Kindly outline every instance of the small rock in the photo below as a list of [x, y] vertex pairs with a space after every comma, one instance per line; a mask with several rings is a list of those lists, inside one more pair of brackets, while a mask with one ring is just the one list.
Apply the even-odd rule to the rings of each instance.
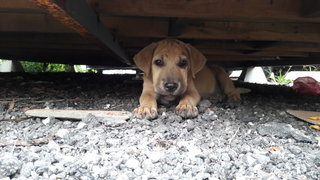
[[202, 115], [202, 119], [209, 121], [213, 121], [218, 119], [218, 117], [216, 113], [214, 111], [210, 110], [206, 110], [204, 114]]
[[270, 158], [268, 156], [261, 154], [255, 154], [251, 155], [260, 163], [262, 164], [266, 163], [270, 161]]
[[27, 178], [31, 176], [31, 173], [34, 169], [34, 164], [32, 162], [28, 162], [24, 164], [23, 165], [20, 171], [20, 176]]
[[47, 145], [50, 151], [59, 151], [60, 150], [60, 146], [55, 142], [52, 140], [51, 139]]
[[59, 129], [56, 134], [56, 136], [61, 137], [59, 138], [63, 138], [67, 136], [69, 132], [67, 129]]
[[51, 117], [47, 117], [46, 119], [42, 120], [42, 122], [44, 125], [48, 125], [50, 122]]
[[8, 106], [8, 103], [0, 103], [0, 113], [3, 112], [5, 112]]
[[80, 129], [84, 128], [88, 126], [87, 124], [83, 122], [79, 122], [76, 129]]
[[298, 130], [294, 129], [291, 125], [283, 123], [270, 123], [266, 124], [263, 124], [258, 127], [257, 130], [260, 135], [267, 136], [282, 138], [292, 138], [299, 142], [313, 142], [313, 140], [309, 137], [305, 135], [301, 132]]
[[187, 123], [186, 126], [187, 130], [190, 131], [194, 130], [195, 126], [194, 120], [193, 122], [192, 120], [187, 120], [186, 123]]
[[288, 148], [291, 153], [297, 155], [301, 153], [302, 152], [300, 147], [294, 146], [289, 146]]
[[17, 158], [12, 155], [14, 154], [8, 153], [2, 153], [0, 159], [0, 178], [4, 178], [14, 176], [19, 171], [22, 166], [22, 164]]
[[153, 128], [153, 132], [162, 133], [169, 131], [167, 130], [169, 129], [165, 126], [167, 125], [161, 124], [158, 126]]
[[163, 152], [159, 151], [153, 151], [155, 152], [151, 152], [147, 153], [148, 158], [153, 162], [158, 162], [165, 154]]
[[134, 169], [140, 168], [140, 162], [135, 158], [130, 158], [125, 164], [125, 166], [129, 168]]
[[199, 112], [205, 112], [212, 104], [209, 100], [205, 99], [203, 100], [201, 100], [199, 104]]
[[221, 160], [224, 161], [229, 162], [231, 160], [229, 155], [227, 154], [229, 153], [222, 153], [221, 156]]
[[244, 160], [247, 164], [249, 166], [253, 165], [256, 161], [256, 159], [251, 156], [253, 155], [249, 154], [247, 154], [244, 156]]
[[55, 123], [55, 122], [58, 120], [53, 117], [47, 117], [46, 119], [42, 120], [42, 123], [45, 125], [49, 125], [50, 123], [50, 125]]
[[109, 109], [111, 105], [110, 104], [106, 104], [106, 106], [102, 108], [105, 109]]

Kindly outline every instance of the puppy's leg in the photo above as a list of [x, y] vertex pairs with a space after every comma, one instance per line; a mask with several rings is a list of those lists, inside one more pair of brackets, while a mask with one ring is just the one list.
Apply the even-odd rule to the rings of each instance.
[[144, 77], [143, 90], [143, 91], [140, 97], [140, 106], [133, 111], [135, 117], [136, 117], [140, 119], [146, 118], [144, 119], [153, 119], [157, 117], [157, 99], [156, 101], [157, 96], [153, 88], [152, 81], [147, 78]]
[[193, 80], [189, 80], [188, 85], [188, 87], [185, 93], [182, 97], [177, 107], [176, 108], [176, 113], [182, 117], [185, 118], [192, 118], [197, 116], [198, 114], [198, 110], [196, 106], [197, 106], [200, 100], [200, 96], [196, 88], [195, 87]]
[[211, 68], [215, 75], [215, 76], [219, 83], [220, 87], [224, 93], [228, 96], [228, 101], [231, 102], [237, 101], [241, 100], [240, 95], [240, 94], [236, 89], [233, 83], [229, 77], [229, 76], [221, 67], [217, 66], [212, 66]]

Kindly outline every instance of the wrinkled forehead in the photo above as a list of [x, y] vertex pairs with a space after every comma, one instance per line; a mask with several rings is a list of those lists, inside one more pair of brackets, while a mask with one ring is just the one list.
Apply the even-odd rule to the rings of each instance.
[[174, 58], [175, 57], [179, 57], [183, 56], [187, 57], [188, 56], [188, 52], [186, 48], [183, 44], [179, 44], [174, 42], [160, 42], [154, 52], [154, 57], [160, 57], [158, 56], [165, 57], [170, 58], [170, 57]]

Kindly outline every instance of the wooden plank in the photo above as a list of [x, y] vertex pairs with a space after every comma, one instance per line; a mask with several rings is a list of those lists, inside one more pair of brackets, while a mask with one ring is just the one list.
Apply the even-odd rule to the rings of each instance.
[[[320, 52], [320, 43], [312, 42], [301, 42], [267, 41], [240, 41], [226, 40], [204, 39], [181, 39], [185, 42], [190, 44], [199, 49], [214, 49], [237, 50], [257, 50], [280, 51], [304, 52]], [[148, 45], [154, 42], [161, 40], [161, 38], [137, 38], [131, 37], [133, 38], [120, 38], [120, 41], [123, 47], [137, 49], [139, 50]]]
[[301, 52], [280, 51], [266, 51], [260, 50], [262, 51], [250, 50], [225, 50], [207, 49], [199, 49], [203, 54], [208, 55], [226, 55], [245, 56], [263, 56], [267, 57], [272, 56], [270, 57], [277, 56], [298, 57], [308, 57], [309, 55], [309, 53]]
[[2, 9], [3, 10], [9, 10], [13, 11], [17, 9], [34, 10], [42, 11], [43, 12], [40, 8], [33, 3], [29, 1], [23, 0], [0, 0], [0, 13]]
[[270, 59], [261, 58], [254, 60], [255, 59], [246, 60], [244, 59], [236, 61], [221, 61], [218, 59], [214, 61], [208, 61], [207, 64], [216, 64], [221, 65], [224, 67], [236, 68], [240, 68], [254, 66], [277, 66], [296, 65], [301, 65], [316, 64], [320, 64], [320, 58], [315, 58], [311, 57], [307, 58], [303, 57], [283, 57], [279, 58], [273, 58], [275, 59], [269, 58]]
[[72, 33], [72, 31], [50, 16], [43, 14], [39, 14], [35, 13], [35, 14], [13, 13], [2, 13], [4, 14], [0, 14], [0, 31], [11, 32], [30, 32], [51, 33]]
[[203, 0], [162, 0], [157, 1], [141, 0], [137, 1], [127, 0], [86, 0], [92, 4], [100, 14], [120, 16], [133, 16], [164, 17], [198, 18], [208, 19], [227, 20], [263, 21], [276, 22], [274, 21], [289, 22], [295, 22], [299, 21], [312, 22], [319, 22], [320, 18], [314, 19], [306, 19], [301, 17], [302, 4], [303, 0], [278, 0], [274, 1], [266, 0], [230, 0], [226, 1], [220, 0], [221, 1]]
[[320, 1], [318, 0], [306, 0], [308, 1], [304, 0], [302, 5], [303, 11], [302, 9], [303, 13], [303, 16], [309, 18], [315, 18], [315, 17], [319, 18], [320, 16]]
[[[289, 41], [312, 42], [320, 43], [320, 23], [291, 23], [247, 22], [226, 22], [218, 21], [198, 20], [194, 20], [189, 22], [178, 38], [183, 39], [216, 39], [252, 41]], [[163, 19], [150, 19], [138, 20], [125, 17], [121, 18], [117, 17], [117, 18], [109, 17], [104, 20], [109, 23], [108, 27], [114, 31], [118, 36], [123, 37], [166, 38], [168, 33], [167, 28], [168, 30], [169, 23], [164, 23]]]
[[62, 44], [66, 43], [83, 44], [91, 44], [87, 42], [82, 37], [75, 33], [48, 33], [28, 32], [1, 32], [0, 35], [0, 42], [1, 42], [5, 43], [10, 41], [18, 43], [28, 42], [33, 43], [45, 43]]
[[[218, 39], [241, 40], [247, 40], [254, 41], [258, 40], [275, 41], [290, 41], [313, 42], [320, 42], [320, 24], [288, 23], [250, 23], [228, 22], [199, 21], [198, 23], [192, 23], [188, 25], [183, 33], [177, 38], [184, 39]], [[132, 18], [105, 17], [100, 20], [115, 34], [121, 39], [121, 37], [142, 38], [159, 38], [157, 39], [167, 38], [169, 22], [163, 19], [152, 19]], [[19, 14], [13, 14], [15, 15], [1, 16], [0, 17], [1, 22], [6, 22], [0, 25], [0, 31], [8, 31], [51, 32], [57, 32], [68, 33], [68, 30], [62, 26], [50, 17], [40, 14], [25, 15]]]
[[156, 18], [158, 19], [150, 18], [131, 18], [125, 17], [127, 18], [113, 17], [101, 17], [100, 19], [103, 24], [108, 28], [117, 36], [132, 37], [130, 36], [137, 37], [159, 37], [163, 38], [167, 37], [169, 24], [167, 20], [166, 19]]
[[101, 50], [95, 44], [87, 42], [77, 34], [69, 34], [61, 33], [63, 34], [42, 33], [38, 33], [22, 32], [16, 33], [14, 32], [8, 33], [0, 32], [0, 48], [25, 48], [48, 49], [69, 49], [74, 50], [78, 49], [85, 50]]
[[[250, 56], [271, 57], [281, 56], [292, 57], [308, 57], [312, 54], [306, 52], [302, 52], [282, 51], [271, 51], [265, 50], [267, 51], [261, 50], [229, 50], [219, 49], [215, 49], [209, 48], [211, 49], [205, 49], [199, 48], [197, 49], [205, 55], [205, 56], [218, 55], [223, 55], [230, 56], [228, 55], [235, 56], [243, 56], [252, 57]], [[140, 49], [133, 49], [132, 48], [128, 49], [128, 51], [130, 54], [134, 55], [140, 51]], [[313, 55], [317, 56], [316, 54]]]
[[179, 38], [209, 39], [216, 39], [239, 40], [250, 40], [281, 41], [289, 41], [312, 42], [320, 42], [320, 24], [314, 23], [272, 23], [234, 22], [217, 22], [208, 21], [204, 22], [198, 22], [190, 25], [186, 27], [185, 32], [183, 32]]
[[34, 0], [30, 0], [46, 11], [62, 23], [88, 40], [97, 42], [97, 44], [107, 51], [111, 52], [123, 62], [130, 65], [130, 62], [124, 51], [115, 40], [110, 31], [102, 24], [101, 24], [95, 11], [87, 4], [85, 0]]
[[168, 32], [168, 36], [171, 37], [175, 37], [179, 36], [183, 32], [187, 25], [187, 21], [186, 19], [178, 18], [170, 18], [169, 21]]
[[127, 65], [119, 61], [105, 52], [93, 51], [89, 51], [77, 50], [79, 51], [71, 50], [62, 50], [46, 49], [24, 48], [9, 48], [0, 48], [0, 59], [21, 60], [25, 61], [46, 62], [51, 63], [74, 64], [98, 65], [112, 66], [115, 67], [123, 67]]
[[206, 57], [208, 62], [226, 62], [230, 61], [231, 62], [246, 61], [250, 61], [267, 60], [272, 60], [276, 59], [274, 57], [250, 56], [246, 56], [228, 55], [207, 55], [204, 57]]
[[35, 117], [44, 117], [42, 118], [48, 117], [52, 117], [64, 119], [76, 119], [80, 120], [91, 114], [97, 117], [101, 117], [107, 121], [112, 121], [125, 122], [125, 120], [129, 119], [131, 115], [131, 112], [125, 111], [111, 111], [91, 110], [65, 110], [45, 109], [32, 109], [34, 110], [29, 110], [24, 113], [28, 116]]

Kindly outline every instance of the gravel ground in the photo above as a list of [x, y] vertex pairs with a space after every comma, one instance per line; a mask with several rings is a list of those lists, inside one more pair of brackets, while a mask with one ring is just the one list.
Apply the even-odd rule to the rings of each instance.
[[153, 121], [132, 119], [125, 122], [107, 122], [103, 119], [90, 115], [80, 121], [61, 120], [50, 117], [46, 118], [31, 118], [19, 121], [2, 121], [8, 119], [17, 119], [25, 117], [23, 111], [34, 108], [121, 110], [131, 111], [138, 106], [138, 101], [141, 90], [141, 81], [133, 80], [135, 76], [105, 76], [93, 74], [71, 74], [58, 73], [54, 74], [0, 74], [0, 179], [157, 179], [320, 179], [320, 132], [309, 128], [309, 124], [298, 120], [285, 112], [286, 109], [295, 109], [320, 111], [320, 98], [316, 97], [296, 95], [288, 87], [282, 87], [237, 83], [237, 86], [252, 88], [252, 93], [242, 95], [243, 100], [240, 106], [231, 108], [220, 98], [212, 97], [202, 100], [199, 108], [201, 112], [197, 119], [183, 119], [173, 113], [174, 105], [168, 107], [160, 106], [160, 116]]

